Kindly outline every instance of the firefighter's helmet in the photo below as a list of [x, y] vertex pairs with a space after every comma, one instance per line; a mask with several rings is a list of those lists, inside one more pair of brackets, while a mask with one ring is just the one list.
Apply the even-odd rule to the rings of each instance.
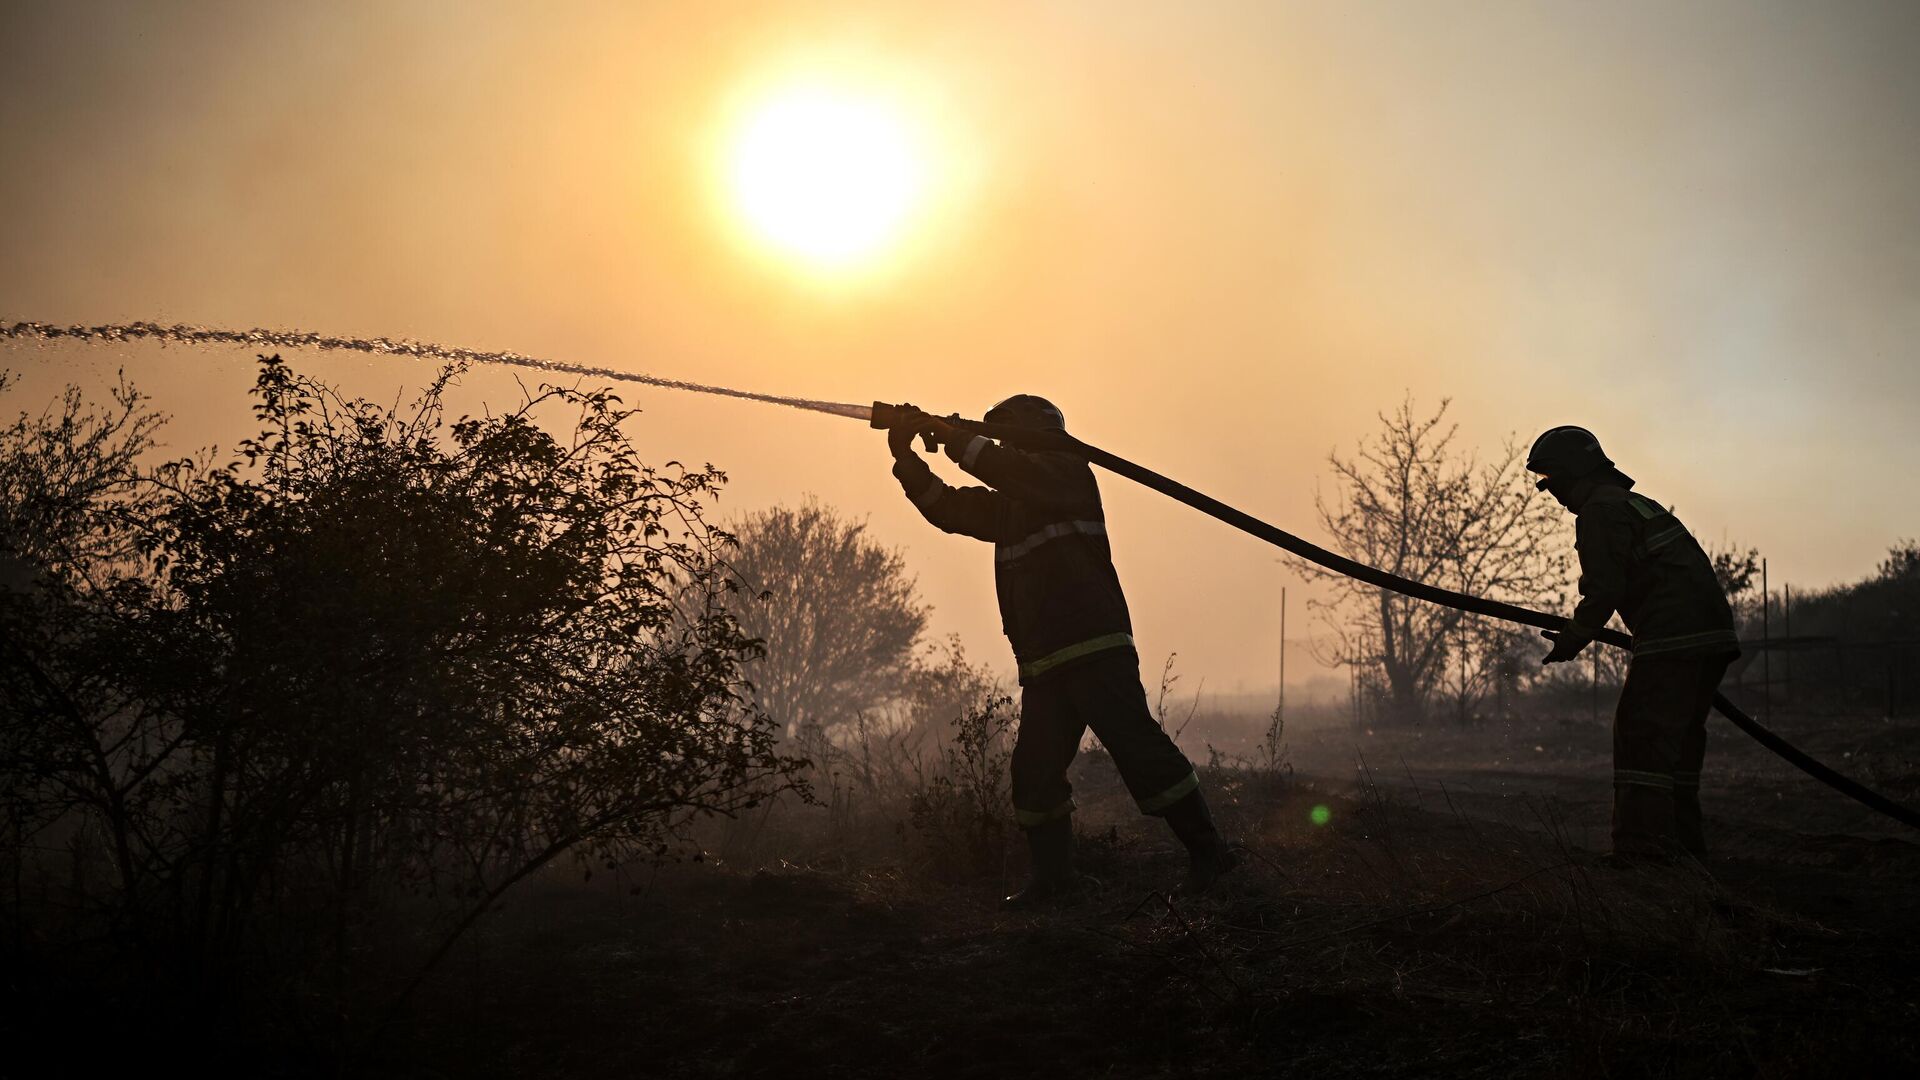
[[1046, 399], [1035, 395], [1019, 394], [1008, 398], [993, 406], [983, 417], [984, 421], [991, 424], [1001, 424], [1039, 430], [1065, 431], [1064, 417], [1059, 408]]
[[1527, 470], [1541, 475], [1535, 488], [1545, 491], [1551, 484], [1571, 482], [1613, 465], [1602, 449], [1596, 436], [1585, 428], [1570, 425], [1552, 428], [1540, 435], [1531, 448], [1526, 465]]

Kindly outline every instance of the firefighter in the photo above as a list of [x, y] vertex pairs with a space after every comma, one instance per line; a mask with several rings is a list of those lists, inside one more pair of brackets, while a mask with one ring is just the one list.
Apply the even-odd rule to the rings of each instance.
[[[1086, 884], [1071, 862], [1073, 800], [1066, 773], [1089, 726], [1109, 753], [1142, 813], [1163, 817], [1189, 852], [1188, 893], [1203, 891], [1238, 862], [1212, 822], [1194, 767], [1155, 721], [1140, 680], [1128, 609], [1112, 560], [1100, 495], [1089, 463], [1070, 453], [1024, 451], [960, 431], [939, 419], [906, 405], [901, 419], [889, 432], [895, 474], [907, 496], [934, 527], [994, 543], [996, 586], [1002, 622], [1015, 654], [1022, 690], [1021, 717], [1011, 762], [1013, 803], [1032, 855], [1032, 880], [1006, 903], [1022, 909], [1070, 898]], [[984, 416], [991, 423], [1064, 433], [1063, 413], [1045, 398], [1021, 394], [1002, 401]], [[929, 435], [961, 469], [988, 485], [955, 488], [941, 481], [914, 449], [914, 438]]]
[[1543, 665], [1573, 660], [1617, 611], [1633, 638], [1632, 656], [1615, 715], [1613, 849], [1617, 862], [1660, 860], [1683, 852], [1703, 861], [1707, 853], [1698, 793], [1705, 748], [1705, 720], [1722, 675], [1739, 652], [1730, 606], [1706, 553], [1681, 522], [1659, 503], [1633, 490], [1636, 482], [1615, 468], [1591, 431], [1565, 425], [1544, 432], [1532, 446], [1526, 468], [1541, 476], [1536, 483], [1576, 516], [1576, 545], [1580, 563], [1580, 601], [1563, 630], [1545, 632], [1553, 644]]

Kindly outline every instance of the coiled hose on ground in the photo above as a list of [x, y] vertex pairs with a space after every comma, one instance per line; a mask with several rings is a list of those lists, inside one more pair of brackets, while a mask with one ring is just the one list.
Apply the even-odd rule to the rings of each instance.
[[[1563, 628], [1565, 618], [1498, 601], [1473, 596], [1401, 577], [1336, 554], [1151, 470], [1061, 432], [1041, 431], [945, 416], [944, 422], [958, 429], [1030, 450], [1067, 452], [1159, 492], [1308, 561], [1367, 584], [1454, 609], [1548, 630]], [[1753, 719], [1718, 691], [1713, 699], [1714, 708], [1742, 731], [1807, 774], [1863, 804], [1910, 827], [1920, 828], [1920, 812], [1874, 791], [1818, 761]], [[892, 427], [906, 407], [875, 403], [871, 423], [876, 428]], [[1607, 628], [1595, 640], [1630, 650], [1630, 636]]]

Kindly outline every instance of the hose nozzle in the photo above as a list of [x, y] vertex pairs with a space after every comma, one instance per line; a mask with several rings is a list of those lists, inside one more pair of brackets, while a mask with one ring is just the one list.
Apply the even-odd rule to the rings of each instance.
[[[910, 405], [891, 404], [875, 401], [871, 407], [870, 424], [872, 428], [890, 430], [903, 424], [910, 414], [921, 411]], [[938, 444], [931, 433], [922, 432], [922, 443], [927, 451], [932, 452], [939, 450]]]

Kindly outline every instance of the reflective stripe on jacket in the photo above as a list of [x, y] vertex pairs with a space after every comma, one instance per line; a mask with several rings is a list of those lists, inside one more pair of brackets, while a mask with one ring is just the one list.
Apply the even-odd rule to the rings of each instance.
[[1581, 505], [1576, 521], [1581, 600], [1571, 620], [1571, 630], [1590, 636], [1617, 611], [1634, 638], [1634, 655], [1738, 654], [1731, 609], [1704, 550], [1672, 513], [1650, 498], [1616, 485], [1603, 484]]
[[988, 486], [949, 487], [917, 455], [895, 462], [894, 471], [908, 497], [928, 521], [940, 529], [995, 543], [996, 588], [1003, 626], [1019, 663], [1022, 684], [1112, 649], [1133, 648], [1129, 612], [1112, 562], [1100, 494], [1090, 465], [1071, 454], [1026, 452], [977, 437], [946, 449], [949, 457]]

